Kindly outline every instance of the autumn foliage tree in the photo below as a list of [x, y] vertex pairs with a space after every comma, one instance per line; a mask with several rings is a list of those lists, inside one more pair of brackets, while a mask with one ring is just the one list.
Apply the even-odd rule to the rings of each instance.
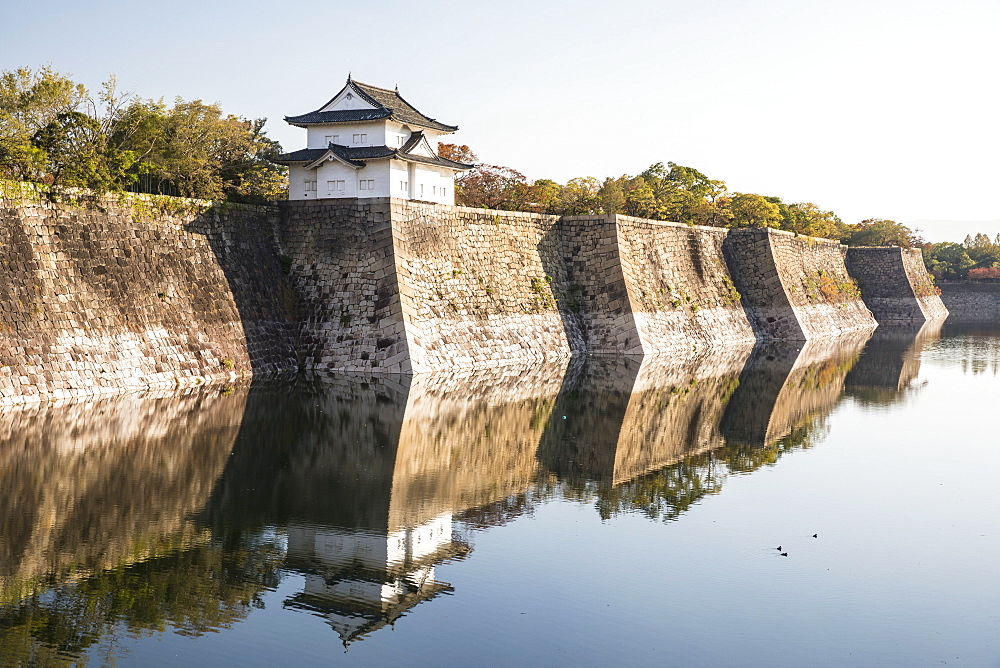
[[283, 198], [287, 190], [286, 169], [272, 161], [281, 152], [279, 144], [269, 139], [263, 129], [265, 119], [248, 120], [223, 113], [218, 105], [177, 99], [172, 106], [119, 92], [113, 76], [95, 97], [83, 86], [47, 67], [36, 71], [26, 68], [0, 73], [0, 177], [106, 191], [125, 190], [249, 202]]

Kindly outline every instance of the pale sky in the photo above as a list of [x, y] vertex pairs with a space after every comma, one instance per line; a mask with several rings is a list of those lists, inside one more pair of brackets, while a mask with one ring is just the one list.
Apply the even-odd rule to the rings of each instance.
[[674, 161], [726, 182], [731, 190], [781, 196], [786, 202], [808, 201], [836, 212], [848, 223], [866, 218], [989, 221], [1000, 227], [1000, 131], [997, 124], [1000, 76], [1000, 0], [676, 0], [447, 2], [352, 1], [230, 2], [179, 0], [169, 3], [0, 0], [0, 69], [49, 65], [94, 89], [113, 72], [123, 86], [144, 97], [199, 99], [220, 103], [225, 111], [247, 117], [268, 117], [268, 133], [290, 151], [305, 146], [305, 131], [285, 124], [281, 117], [315, 110], [341, 88], [349, 71], [359, 81], [399, 89], [421, 112], [461, 128], [452, 141], [470, 145], [483, 161], [515, 167], [531, 179], [637, 174], [654, 162]]

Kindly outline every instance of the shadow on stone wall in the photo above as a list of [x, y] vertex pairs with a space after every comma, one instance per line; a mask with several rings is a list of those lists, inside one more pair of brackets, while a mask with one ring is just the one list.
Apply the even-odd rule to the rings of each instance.
[[[185, 226], [188, 232], [204, 235], [225, 277], [238, 313], [237, 324], [242, 327], [246, 342], [248, 360], [254, 375], [298, 368], [300, 312], [297, 296], [286, 269], [282, 267], [276, 236], [281, 212], [275, 207], [213, 203], [208, 209], [197, 215]], [[193, 286], [205, 279], [192, 270], [186, 280]], [[203, 311], [209, 315], [219, 306], [215, 303], [203, 304]]]

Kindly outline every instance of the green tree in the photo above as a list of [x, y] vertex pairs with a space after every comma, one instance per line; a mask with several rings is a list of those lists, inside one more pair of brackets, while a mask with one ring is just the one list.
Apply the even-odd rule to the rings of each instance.
[[834, 239], [839, 239], [846, 231], [846, 226], [834, 212], [821, 210], [818, 206], [812, 203], [793, 203], [784, 207], [784, 218], [780, 228], [800, 234], [810, 236]]
[[963, 245], [970, 258], [974, 263], [974, 268], [990, 268], [1000, 266], [1000, 246], [983, 233], [978, 233], [974, 237], [970, 235], [966, 237]]
[[967, 273], [975, 264], [962, 244], [947, 242], [932, 244], [927, 244], [922, 247], [923, 257], [926, 269], [937, 278], [948, 280], [961, 280], [966, 278]]
[[601, 208], [600, 192], [601, 184], [595, 177], [583, 177], [569, 180], [566, 185], [561, 188], [557, 205], [559, 213], [566, 215], [584, 215], [594, 213]]
[[733, 215], [731, 226], [736, 227], [767, 227], [778, 228], [782, 220], [782, 214], [778, 205], [764, 197], [756, 194], [746, 193], [738, 193], [732, 198], [729, 207]]
[[532, 184], [534, 192], [533, 200], [538, 212], [555, 212], [558, 208], [563, 187], [556, 182], [550, 179], [538, 179]]
[[76, 112], [89, 97], [85, 87], [56, 72], [48, 66], [37, 71], [27, 68], [0, 72], [0, 176], [22, 180], [41, 180], [45, 178], [47, 157], [44, 150], [33, 141], [38, 133], [62, 116]]
[[126, 178], [125, 174], [135, 160], [130, 151], [117, 151], [108, 146], [107, 138], [99, 121], [84, 113], [74, 111], [59, 114], [55, 119], [35, 134], [32, 141], [44, 157], [43, 165], [53, 184], [89, 188], [100, 191], [120, 189]]
[[882, 219], [867, 219], [859, 223], [846, 226], [844, 234], [841, 238], [842, 243], [852, 246], [891, 246], [910, 247], [919, 246], [924, 243], [922, 239], [908, 227], [895, 221]]

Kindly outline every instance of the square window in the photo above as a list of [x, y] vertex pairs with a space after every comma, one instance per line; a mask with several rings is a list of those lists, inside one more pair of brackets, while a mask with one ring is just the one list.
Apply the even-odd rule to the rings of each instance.
[[314, 180], [310, 181], [308, 180], [304, 182], [306, 191], [316, 191], [317, 187], [317, 182]]
[[339, 135], [332, 135], [331, 142], [334, 144], [339, 144], [340, 138], [339, 140]]
[[354, 134], [353, 137], [353, 143], [357, 144], [362, 142], [361, 141], [361, 134]]

